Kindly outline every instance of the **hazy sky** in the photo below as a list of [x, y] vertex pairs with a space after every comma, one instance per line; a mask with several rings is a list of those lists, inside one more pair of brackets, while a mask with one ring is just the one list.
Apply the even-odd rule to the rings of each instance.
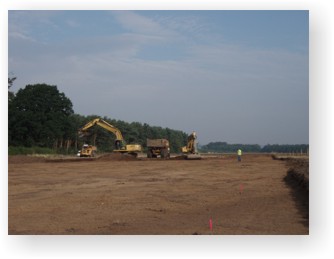
[[8, 11], [8, 72], [17, 77], [13, 88], [15, 92], [28, 84], [45, 83], [57, 86], [73, 103], [75, 112], [84, 115], [94, 114], [130, 122], [135, 121], [189, 132], [196, 130], [201, 145], [213, 141], [225, 141], [229, 143], [260, 144], [309, 144], [309, 11]]

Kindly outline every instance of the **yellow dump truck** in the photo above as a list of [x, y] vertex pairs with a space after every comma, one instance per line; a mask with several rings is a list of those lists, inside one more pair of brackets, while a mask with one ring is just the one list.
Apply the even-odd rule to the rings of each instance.
[[78, 153], [78, 156], [83, 157], [95, 157], [97, 149], [97, 147], [95, 146], [90, 145], [86, 144], [84, 144], [81, 149]]
[[147, 139], [147, 157], [150, 158], [155, 158], [160, 157], [163, 159], [170, 158], [170, 150], [169, 141], [166, 139]]

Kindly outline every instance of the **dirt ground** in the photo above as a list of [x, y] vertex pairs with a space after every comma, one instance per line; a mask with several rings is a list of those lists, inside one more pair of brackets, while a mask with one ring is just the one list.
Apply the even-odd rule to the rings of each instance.
[[293, 187], [285, 178], [289, 167], [286, 161], [274, 160], [270, 155], [249, 155], [245, 154], [240, 162], [233, 156], [207, 157], [200, 160], [185, 160], [173, 159], [167, 160], [125, 157], [112, 155], [94, 159], [79, 158], [46, 160], [39, 157], [23, 157], [19, 156], [9, 157], [8, 188], [8, 234], [83, 234], [133, 235], [142, 234], [203, 235], [288, 234], [309, 235], [308, 209], [300, 200]]

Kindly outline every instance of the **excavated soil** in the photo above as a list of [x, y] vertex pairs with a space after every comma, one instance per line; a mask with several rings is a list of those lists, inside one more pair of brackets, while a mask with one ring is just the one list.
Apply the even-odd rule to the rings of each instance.
[[294, 199], [295, 199], [299, 209], [304, 216], [305, 220], [304, 224], [308, 226], [309, 222], [309, 159], [293, 159], [289, 158], [291, 159], [287, 159], [287, 165], [289, 168], [286, 175], [284, 179], [287, 184], [291, 188]]
[[112, 235], [125, 234], [181, 234], [186, 235], [199, 234], [203, 235], [286, 234], [304, 235], [309, 233], [308, 212], [296, 194], [294, 186], [284, 179], [292, 166], [285, 161], [275, 160], [267, 155], [244, 155], [241, 163], [233, 156], [204, 157], [200, 160], [158, 159], [136, 158], [119, 154], [113, 154], [90, 159], [80, 158], [47, 159], [39, 157], [17, 156], [9, 157], [8, 186], [8, 234], [106, 234]]
[[97, 156], [97, 160], [102, 161], [134, 161], [138, 160], [137, 158], [132, 155], [128, 154], [114, 153], [110, 154], [106, 154], [102, 156], [98, 157]]
[[287, 159], [287, 164], [289, 168], [287, 172], [287, 176], [285, 178], [286, 181], [296, 185], [302, 190], [306, 192], [310, 191], [309, 190], [309, 161], [305, 159]]

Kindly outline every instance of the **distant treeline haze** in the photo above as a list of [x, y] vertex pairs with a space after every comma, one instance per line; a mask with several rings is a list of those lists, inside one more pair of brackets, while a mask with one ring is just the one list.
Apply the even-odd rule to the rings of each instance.
[[279, 153], [308, 153], [309, 145], [304, 144], [296, 145], [277, 145], [279, 144], [272, 145], [268, 144], [261, 148], [261, 146], [257, 144], [251, 144], [253, 145], [245, 144], [229, 144], [225, 142], [211, 142], [210, 144], [204, 145], [200, 147], [201, 152], [205, 153], [210, 152], [215, 152], [219, 153], [223, 152], [230, 153], [236, 152], [239, 148], [240, 149], [244, 152], [257, 152], [272, 153], [270, 152]]

